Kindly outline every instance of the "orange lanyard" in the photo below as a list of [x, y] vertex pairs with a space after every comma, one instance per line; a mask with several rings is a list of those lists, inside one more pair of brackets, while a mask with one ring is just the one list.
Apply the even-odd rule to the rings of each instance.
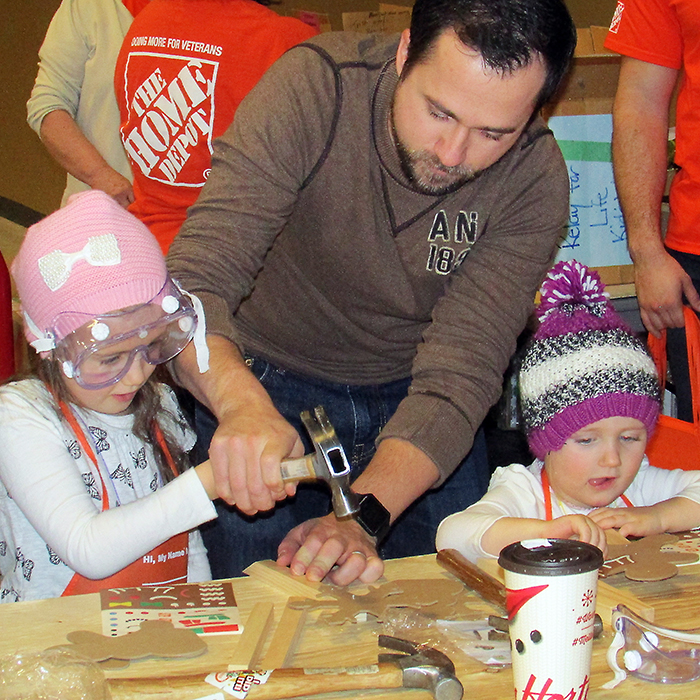
[[[86, 436], [70, 408], [64, 401], [58, 399], [58, 404], [61, 411], [80, 444], [87, 457], [92, 461], [96, 468], [102, 487], [103, 498], [102, 509], [106, 510], [108, 506], [108, 500], [106, 497], [106, 487], [100, 471], [97, 459], [95, 453]], [[164, 454], [169, 467], [175, 476], [178, 476], [178, 472], [170, 452], [159, 424], [154, 422], [156, 438]]]
[[[543, 491], [545, 510], [545, 520], [550, 521], [553, 519], [551, 496], [551, 491], [547, 473], [544, 466], [541, 471], [541, 478]], [[621, 498], [627, 507], [633, 507], [632, 502], [623, 494], [621, 494]]]

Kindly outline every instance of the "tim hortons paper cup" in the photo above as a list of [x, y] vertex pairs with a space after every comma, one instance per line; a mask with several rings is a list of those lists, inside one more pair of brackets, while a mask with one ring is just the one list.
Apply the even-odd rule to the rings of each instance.
[[500, 552], [499, 563], [504, 570], [516, 700], [538, 700], [544, 698], [556, 698], [562, 700], [586, 700], [589, 688], [598, 574], [598, 569], [603, 563], [602, 551], [592, 545], [571, 540], [540, 539], [517, 542], [506, 547]]

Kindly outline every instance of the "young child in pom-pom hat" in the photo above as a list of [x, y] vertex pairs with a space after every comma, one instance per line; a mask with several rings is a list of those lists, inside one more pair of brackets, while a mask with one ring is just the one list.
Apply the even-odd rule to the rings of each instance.
[[641, 340], [627, 327], [611, 305], [597, 274], [576, 261], [555, 264], [543, 283], [538, 316], [540, 324], [527, 349], [520, 373], [520, 396], [529, 447], [537, 459], [529, 466], [514, 464], [496, 469], [485, 497], [465, 510], [448, 516], [437, 529], [436, 549], [454, 548], [473, 561], [481, 557], [497, 556], [503, 547], [516, 541], [535, 538], [570, 538], [588, 542], [606, 551], [605, 529], [617, 528], [623, 536], [644, 536], [657, 533], [683, 531], [700, 525], [700, 471], [664, 470], [650, 466], [644, 452], [659, 415], [660, 390], [655, 367]]

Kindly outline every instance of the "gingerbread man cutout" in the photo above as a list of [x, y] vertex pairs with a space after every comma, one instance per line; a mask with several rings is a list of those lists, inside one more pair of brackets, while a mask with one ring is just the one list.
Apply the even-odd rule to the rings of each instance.
[[665, 533], [647, 536], [641, 539], [624, 544], [609, 545], [608, 550], [608, 556], [600, 570], [600, 577], [607, 577], [623, 572], [629, 580], [648, 582], [667, 579], [677, 575], [678, 571], [677, 565], [694, 563], [699, 560], [696, 554], [673, 551], [663, 551], [661, 547], [676, 542], [680, 538], [676, 535]]
[[170, 621], [151, 620], [142, 622], [139, 630], [119, 637], [107, 637], [94, 632], [82, 630], [69, 633], [66, 637], [70, 643], [53, 648], [70, 650], [96, 662], [110, 662], [106, 665], [114, 669], [128, 666], [129, 661], [153, 656], [166, 658], [193, 657], [203, 654], [207, 649], [207, 644], [192, 630], [174, 628]]

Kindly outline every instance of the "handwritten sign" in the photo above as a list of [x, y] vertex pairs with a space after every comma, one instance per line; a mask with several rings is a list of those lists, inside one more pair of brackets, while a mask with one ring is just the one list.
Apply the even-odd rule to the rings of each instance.
[[568, 226], [559, 243], [559, 250], [555, 260], [562, 261], [574, 259], [593, 267], [633, 264], [628, 254], [626, 232], [614, 182], [611, 158], [612, 117], [608, 114], [597, 115], [562, 116], [550, 118], [549, 123], [566, 161], [570, 184], [570, 210]]

